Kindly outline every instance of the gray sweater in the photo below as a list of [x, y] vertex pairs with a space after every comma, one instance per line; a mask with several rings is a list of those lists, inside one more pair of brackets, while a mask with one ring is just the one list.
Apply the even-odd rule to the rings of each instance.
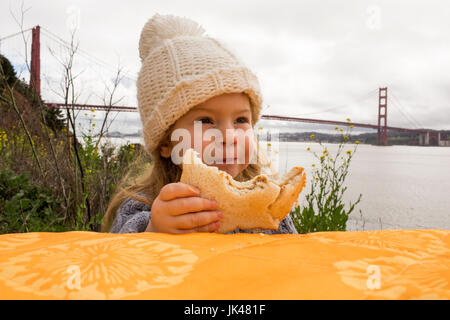
[[[117, 214], [110, 231], [112, 233], [133, 233], [144, 232], [150, 220], [151, 213], [150, 210], [150, 206], [146, 204], [129, 197], [122, 204], [118, 209]], [[243, 230], [238, 228], [228, 233], [228, 234], [237, 233], [252, 233], [275, 234], [296, 234], [297, 232], [289, 215], [285, 219], [280, 222], [278, 230], [255, 229]]]

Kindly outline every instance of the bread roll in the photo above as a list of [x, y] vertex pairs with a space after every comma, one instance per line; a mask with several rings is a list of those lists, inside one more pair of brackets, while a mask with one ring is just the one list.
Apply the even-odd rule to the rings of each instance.
[[182, 173], [180, 182], [197, 187], [200, 191], [200, 196], [217, 202], [217, 210], [223, 213], [220, 227], [216, 232], [225, 233], [237, 228], [246, 229], [260, 228], [265, 229], [278, 229], [279, 224], [287, 215], [296, 201], [305, 184], [306, 180], [303, 167], [294, 167], [277, 181], [264, 174], [259, 175], [245, 182], [236, 181], [226, 172], [220, 170], [216, 167], [204, 164], [194, 149], [188, 149], [183, 156]]

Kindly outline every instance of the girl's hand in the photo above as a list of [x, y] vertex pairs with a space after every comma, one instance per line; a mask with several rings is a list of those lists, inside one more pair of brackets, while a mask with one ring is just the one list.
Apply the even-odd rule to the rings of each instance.
[[187, 184], [181, 183], [171, 183], [164, 186], [152, 204], [151, 213], [151, 219], [146, 231], [169, 233], [177, 234], [199, 232], [215, 232], [219, 227], [222, 213], [214, 210], [217, 207], [215, 201], [206, 199], [199, 197], [199, 190]]

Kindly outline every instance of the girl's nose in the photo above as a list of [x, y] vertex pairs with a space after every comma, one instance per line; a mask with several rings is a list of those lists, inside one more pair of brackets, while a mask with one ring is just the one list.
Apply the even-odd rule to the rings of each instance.
[[222, 131], [223, 137], [223, 144], [227, 146], [231, 146], [236, 144], [238, 139], [238, 134], [234, 127], [230, 127], [232, 128], [228, 128]]

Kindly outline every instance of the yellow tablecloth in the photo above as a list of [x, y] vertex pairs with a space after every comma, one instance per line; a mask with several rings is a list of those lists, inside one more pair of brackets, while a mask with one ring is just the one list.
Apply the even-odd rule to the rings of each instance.
[[129, 234], [107, 234], [87, 232], [9, 234], [0, 236], [0, 299], [271, 299], [450, 299], [450, 230], [386, 230], [381, 231], [345, 232], [324, 232], [305, 235], [219, 234], [203, 234], [173, 235], [153, 233]]

